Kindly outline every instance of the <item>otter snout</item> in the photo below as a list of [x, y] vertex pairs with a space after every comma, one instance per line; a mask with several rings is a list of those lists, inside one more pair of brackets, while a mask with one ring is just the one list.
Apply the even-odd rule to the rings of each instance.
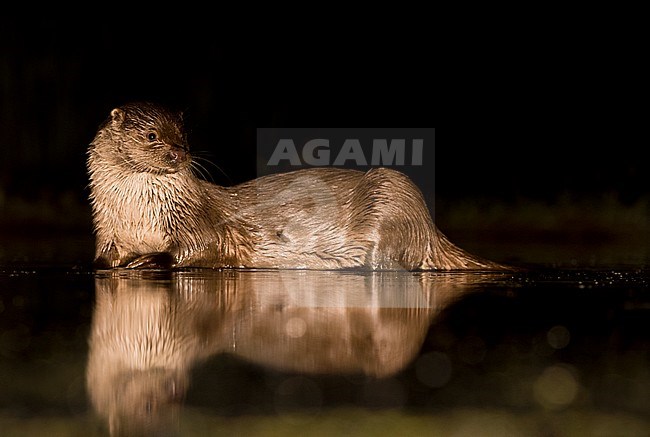
[[171, 146], [171, 147], [168, 153], [168, 157], [171, 162], [175, 164], [185, 162], [188, 158], [189, 151], [186, 147], [179, 145], [175, 144]]

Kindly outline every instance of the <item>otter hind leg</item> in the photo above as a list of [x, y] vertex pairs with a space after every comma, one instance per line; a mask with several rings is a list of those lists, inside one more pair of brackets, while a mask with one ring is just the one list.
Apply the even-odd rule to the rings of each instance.
[[369, 251], [366, 263], [369, 268], [381, 270], [414, 270], [420, 268], [426, 257], [428, 242], [433, 231], [433, 225], [428, 209], [420, 191], [407, 176], [400, 172], [384, 168], [377, 168], [367, 172], [357, 190], [358, 199], [356, 203], [362, 205], [365, 218], [371, 217], [370, 221], [366, 220], [366, 224], [370, 226], [363, 231], [371, 236], [372, 246]]
[[373, 189], [365, 191], [369, 194], [367, 199], [376, 216], [375, 229], [375, 245], [369, 255], [369, 264], [376, 269], [391, 269], [402, 268], [408, 270], [484, 270], [507, 269], [507, 267], [475, 256], [454, 245], [435, 226], [425, 201], [420, 191], [407, 176], [394, 170], [380, 168], [371, 170], [363, 176]]

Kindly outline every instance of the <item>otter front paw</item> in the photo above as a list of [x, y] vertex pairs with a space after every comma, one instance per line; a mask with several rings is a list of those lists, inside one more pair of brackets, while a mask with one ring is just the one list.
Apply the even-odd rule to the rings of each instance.
[[129, 262], [125, 267], [127, 268], [166, 269], [170, 269], [174, 264], [174, 258], [169, 252], [157, 252], [153, 253], [142, 255]]
[[108, 248], [102, 251], [95, 259], [93, 263], [94, 268], [99, 269], [110, 269], [120, 266], [120, 261], [119, 254], [114, 244], [111, 243]]
[[117, 267], [119, 261], [115, 260], [112, 260], [107, 257], [103, 256], [100, 256], [95, 259], [93, 263], [93, 267], [100, 270], [111, 269]]

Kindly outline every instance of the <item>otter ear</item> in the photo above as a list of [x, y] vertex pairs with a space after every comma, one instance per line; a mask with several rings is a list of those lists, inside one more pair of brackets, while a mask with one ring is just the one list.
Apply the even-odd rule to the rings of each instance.
[[123, 122], [125, 115], [123, 110], [119, 108], [116, 108], [111, 111], [111, 119], [113, 124], [115, 125], [119, 125]]

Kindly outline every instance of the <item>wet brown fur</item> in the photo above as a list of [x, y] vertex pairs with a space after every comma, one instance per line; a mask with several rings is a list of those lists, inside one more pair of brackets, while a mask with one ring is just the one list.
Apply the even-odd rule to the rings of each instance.
[[[451, 243], [435, 226], [419, 189], [402, 173], [386, 168], [376, 168], [366, 172], [329, 168], [317, 168], [267, 176], [232, 187], [221, 187], [198, 178], [192, 172], [189, 151], [180, 116], [150, 103], [126, 105], [113, 110], [108, 120], [102, 124], [89, 148], [88, 163], [96, 240], [96, 265], [100, 267], [133, 267], [146, 265], [152, 254], [170, 254], [173, 267], [235, 267], [325, 269], [343, 269], [347, 268], [427, 270], [494, 269], [502, 266], [469, 254]], [[150, 141], [148, 135], [156, 133], [157, 141]]]

